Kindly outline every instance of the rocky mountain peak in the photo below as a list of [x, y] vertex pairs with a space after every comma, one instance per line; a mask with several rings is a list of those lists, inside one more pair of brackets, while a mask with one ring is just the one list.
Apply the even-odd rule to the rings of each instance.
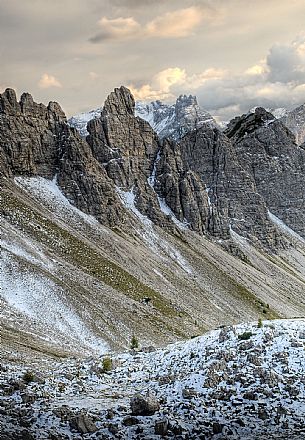
[[62, 122], [66, 122], [66, 116], [60, 105], [56, 102], [50, 102], [47, 107], [43, 104], [35, 102], [31, 94], [27, 93], [23, 93], [20, 98], [19, 103], [18, 101], [15, 90], [8, 88], [0, 95], [0, 113], [5, 114], [8, 116], [16, 116], [17, 114], [21, 114], [28, 117], [40, 117], [46, 120], [50, 118]]
[[28, 93], [23, 93], [21, 96], [20, 100], [21, 112], [24, 113], [31, 113], [34, 107], [34, 101], [32, 95]]
[[197, 97], [193, 95], [181, 95], [177, 98], [176, 103], [178, 105], [188, 106], [193, 105], [198, 105]]
[[65, 114], [61, 107], [57, 102], [51, 101], [48, 105], [48, 109], [58, 121], [66, 122], [67, 119]]
[[135, 101], [129, 89], [123, 86], [119, 88], [115, 88], [113, 92], [109, 95], [105, 102], [103, 110], [104, 114], [108, 113], [114, 115], [124, 115], [128, 114], [133, 116], [135, 107]]
[[235, 118], [230, 122], [224, 132], [230, 138], [236, 138], [234, 139], [242, 138], [246, 134], [253, 132], [257, 129], [275, 120], [275, 116], [262, 107], [256, 107], [254, 111]]
[[8, 114], [15, 113], [21, 110], [18, 102], [15, 90], [11, 89], [12, 88], [8, 88], [1, 94], [0, 95], [0, 112]]

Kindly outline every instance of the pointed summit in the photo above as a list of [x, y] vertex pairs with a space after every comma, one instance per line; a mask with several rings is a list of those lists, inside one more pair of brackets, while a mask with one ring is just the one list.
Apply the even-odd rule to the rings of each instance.
[[17, 100], [16, 91], [10, 88], [8, 88], [1, 94], [0, 95], [0, 113], [13, 114], [17, 112], [20, 112], [20, 106]]
[[135, 101], [133, 96], [128, 88], [122, 86], [119, 88], [115, 88], [113, 92], [110, 93], [105, 102], [103, 112], [112, 114], [123, 115], [129, 114], [134, 117]]

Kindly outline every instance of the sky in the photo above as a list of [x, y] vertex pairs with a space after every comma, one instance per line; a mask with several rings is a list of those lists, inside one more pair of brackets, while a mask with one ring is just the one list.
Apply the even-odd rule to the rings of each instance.
[[37, 102], [58, 101], [69, 116], [101, 106], [109, 93], [116, 87], [123, 85], [129, 87], [137, 100], [148, 101], [159, 99], [172, 103], [179, 94], [192, 94], [197, 96], [201, 106], [223, 121], [247, 111], [252, 107], [258, 105], [270, 108], [283, 107], [292, 108], [305, 102], [305, 0], [97, 0], [0, 0], [0, 93], [7, 87], [13, 87], [19, 95], [25, 91], [30, 92]]

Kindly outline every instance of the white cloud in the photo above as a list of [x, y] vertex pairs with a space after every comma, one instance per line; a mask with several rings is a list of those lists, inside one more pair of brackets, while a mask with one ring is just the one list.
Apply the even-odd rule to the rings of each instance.
[[99, 78], [99, 74], [95, 73], [97, 72], [92, 71], [90, 72], [89, 73], [89, 78], [94, 81], [95, 80]]
[[226, 70], [212, 67], [212, 68], [205, 69], [204, 71], [197, 74], [189, 75], [191, 76], [186, 76], [186, 79], [185, 84], [187, 88], [191, 90], [195, 90], [207, 82], [219, 80], [225, 77], [228, 73]]
[[185, 83], [186, 79], [186, 74], [185, 70], [178, 67], [173, 67], [161, 71], [156, 74], [152, 79], [152, 84], [145, 84], [139, 88], [137, 88], [133, 85], [128, 85], [137, 100], [165, 100], [175, 97], [171, 92], [171, 88], [176, 85], [181, 85]]
[[161, 100], [174, 98], [175, 94], [174, 92], [177, 88], [182, 90], [191, 91], [195, 91], [206, 82], [223, 78], [226, 73], [227, 72], [221, 69], [210, 68], [198, 74], [188, 75], [185, 69], [182, 69], [178, 67], [172, 67], [161, 71], [154, 75], [150, 84], [145, 84], [139, 88], [137, 88], [133, 85], [129, 86], [133, 93], [136, 99], [146, 101], [158, 99]]
[[220, 118], [228, 119], [233, 116], [247, 111], [253, 106], [276, 107], [286, 107], [291, 108], [305, 102], [305, 34], [301, 34], [290, 44], [282, 45], [276, 44], [270, 50], [266, 58], [239, 73], [211, 67], [197, 73], [190, 73], [179, 67], [165, 69], [153, 76], [150, 82], [139, 88], [131, 87], [137, 99], [146, 100], [162, 99], [173, 100], [178, 94], [191, 93], [197, 95], [202, 106]]
[[202, 21], [204, 17], [203, 11], [197, 7], [192, 7], [183, 9], [170, 12], [158, 17], [146, 24], [145, 28], [145, 32], [148, 36], [152, 37], [165, 38], [176, 38], [185, 37], [191, 34], [195, 28], [199, 26]]
[[204, 11], [202, 8], [194, 6], [165, 13], [142, 25], [132, 17], [110, 19], [106, 17], [102, 17], [98, 22], [99, 27], [103, 30], [89, 40], [94, 43], [106, 40], [118, 40], [123, 41], [127, 39], [148, 38], [179, 38], [186, 37], [192, 34], [195, 29], [200, 25], [203, 20], [211, 18], [211, 12], [208, 8]]
[[264, 74], [266, 71], [266, 66], [265, 66], [261, 64], [257, 64], [250, 67], [245, 70], [245, 74], [248, 75], [255, 76]]
[[181, 69], [177, 67], [173, 67], [175, 68], [170, 68], [163, 70], [155, 75], [154, 80], [155, 85], [161, 90], [165, 92], [170, 92], [171, 87], [177, 84], [184, 84], [184, 83], [186, 79], [186, 73], [184, 69]]
[[43, 89], [47, 89], [52, 87], [56, 87], [61, 88], [62, 86], [62, 84], [52, 75], [50, 75], [46, 73], [44, 73], [40, 79], [38, 83], [39, 88]]
[[159, 90], [154, 90], [151, 85], [147, 84], [145, 84], [142, 86], [138, 88], [131, 84], [128, 87], [137, 101], [148, 101], [163, 100], [167, 100], [175, 97], [174, 96], [174, 95], [170, 93], [163, 92]]
[[132, 17], [124, 18], [122, 17], [114, 19], [108, 19], [107, 17], [103, 17], [98, 21], [99, 26], [103, 29], [102, 35], [104, 34], [105, 37], [113, 39], [121, 39], [133, 37], [137, 35], [141, 29], [141, 25]]

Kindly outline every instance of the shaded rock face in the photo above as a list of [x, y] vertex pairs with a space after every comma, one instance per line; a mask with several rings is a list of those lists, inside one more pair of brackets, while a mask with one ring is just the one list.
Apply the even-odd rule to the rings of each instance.
[[147, 180], [152, 173], [153, 163], [160, 147], [159, 141], [155, 133], [151, 128], [148, 123], [134, 116], [134, 109], [135, 103], [133, 98], [128, 89], [121, 87], [110, 94], [106, 101], [100, 118], [89, 122], [88, 127], [89, 134], [87, 140], [91, 147], [94, 155], [98, 160], [104, 166], [109, 177], [120, 187], [128, 189], [135, 185], [138, 178], [145, 177]]
[[[185, 135], [179, 144], [166, 139], [161, 141], [148, 123], [135, 115], [135, 102], [129, 90], [123, 87], [114, 90], [106, 100], [100, 117], [88, 122], [88, 135], [85, 142], [77, 132], [67, 124], [65, 116], [58, 104], [53, 102], [46, 106], [35, 103], [30, 94], [23, 94], [19, 103], [14, 92], [9, 89], [0, 96], [0, 165], [2, 173], [9, 178], [15, 175], [41, 176], [52, 180], [55, 175], [61, 188], [68, 199], [84, 212], [94, 215], [100, 222], [108, 226], [114, 226], [129, 222], [130, 218], [121, 201], [119, 190], [131, 194], [139, 211], [167, 231], [176, 233], [182, 224], [197, 232], [226, 240], [231, 237], [231, 230], [269, 248], [274, 248], [283, 245], [279, 235], [269, 219], [267, 205], [272, 212], [302, 233], [303, 217], [297, 222], [296, 214], [301, 208], [302, 199], [298, 200], [304, 189], [304, 151], [294, 144], [292, 134], [268, 112], [259, 108], [253, 113], [233, 120], [224, 134], [216, 127], [207, 124]], [[296, 195], [292, 195], [291, 172], [297, 185]], [[192, 97], [183, 97], [179, 99], [192, 107]], [[266, 179], [272, 179], [273, 188], [266, 190]], [[286, 201], [284, 205], [281, 201], [281, 193]]]
[[[269, 219], [266, 205], [261, 195], [257, 193], [253, 176], [244, 169], [228, 137], [215, 127], [206, 124], [201, 128], [185, 135], [179, 144], [166, 139], [161, 143], [148, 123], [134, 116], [134, 101], [128, 89], [121, 87], [110, 94], [106, 101], [100, 119], [96, 119], [88, 123], [89, 135], [87, 139], [97, 160], [105, 167], [107, 174], [117, 186], [127, 191], [133, 190], [136, 194], [136, 203], [141, 212], [161, 226], [170, 227], [165, 216], [166, 210], [173, 213], [176, 219], [198, 232], [226, 239], [230, 238], [230, 227], [242, 235], [261, 242], [268, 247], [275, 247], [279, 241], [279, 237]], [[259, 125], [252, 115], [252, 123], [247, 125], [247, 130], [255, 131]], [[275, 119], [271, 116], [260, 115], [264, 120]], [[243, 126], [235, 129], [243, 130]]]
[[206, 189], [199, 175], [188, 167], [182, 156], [180, 146], [170, 141], [165, 140], [159, 153], [159, 158], [156, 162], [156, 171], [154, 188], [158, 194], [161, 200], [164, 200], [166, 204], [171, 210], [179, 221], [186, 223], [194, 230], [201, 233], [206, 233], [208, 229], [208, 219], [210, 215], [209, 201]]
[[110, 226], [120, 223], [122, 216], [122, 207], [111, 182], [102, 166], [94, 159], [87, 143], [82, 140], [76, 131], [67, 125], [65, 116], [59, 105], [51, 101], [48, 106], [35, 103], [30, 94], [23, 94], [18, 102], [14, 91], [8, 88], [0, 97], [0, 170], [2, 176], [11, 177], [18, 175], [33, 176], [39, 175], [48, 179], [52, 179], [57, 176], [58, 183], [69, 200], [82, 210], [97, 217], [101, 221]]
[[[216, 128], [206, 127], [185, 136], [172, 154], [171, 160], [167, 159], [160, 167], [160, 177], [156, 177], [162, 182], [168, 176], [167, 182], [173, 180], [173, 169], [168, 169], [166, 175], [166, 169], [168, 163], [176, 162], [176, 169], [188, 170], [184, 175], [188, 180], [183, 185], [191, 189], [184, 198], [182, 190], [177, 198], [177, 187], [172, 186], [165, 196], [168, 204], [175, 213], [177, 212], [176, 201], [181, 200], [188, 203], [185, 216], [188, 220], [192, 214], [200, 214], [200, 219], [195, 219], [202, 225], [200, 229], [220, 238], [229, 238], [231, 228], [240, 234], [262, 242], [267, 246], [272, 247], [278, 245], [278, 236], [273, 225], [269, 222], [265, 203], [262, 197], [257, 193], [254, 180], [241, 165], [232, 144], [229, 139]], [[195, 196], [199, 210], [192, 211], [192, 200]], [[160, 185], [166, 188], [166, 182]], [[181, 160], [177, 165], [177, 158]]]
[[254, 180], [257, 191], [264, 199], [270, 211], [282, 220], [291, 228], [305, 238], [305, 152], [304, 148], [297, 146], [293, 134], [278, 120], [273, 119], [270, 114], [263, 109], [257, 109], [254, 115], [245, 115], [232, 121], [226, 132], [234, 144], [235, 151], [246, 172]]
[[121, 87], [110, 94], [106, 101], [100, 119], [89, 122], [88, 127], [89, 135], [87, 140], [91, 147], [93, 154], [104, 167], [108, 175], [117, 186], [125, 190], [133, 190], [137, 196], [136, 200], [138, 208], [154, 222], [164, 227], [173, 228], [173, 224], [160, 208], [163, 200], [171, 209], [178, 220], [187, 222], [192, 229], [204, 233], [206, 229], [206, 218], [208, 211], [208, 198], [204, 188], [198, 176], [190, 170], [185, 169], [174, 143], [166, 140], [162, 143], [148, 123], [140, 118], [134, 116], [135, 103], [128, 89]]

